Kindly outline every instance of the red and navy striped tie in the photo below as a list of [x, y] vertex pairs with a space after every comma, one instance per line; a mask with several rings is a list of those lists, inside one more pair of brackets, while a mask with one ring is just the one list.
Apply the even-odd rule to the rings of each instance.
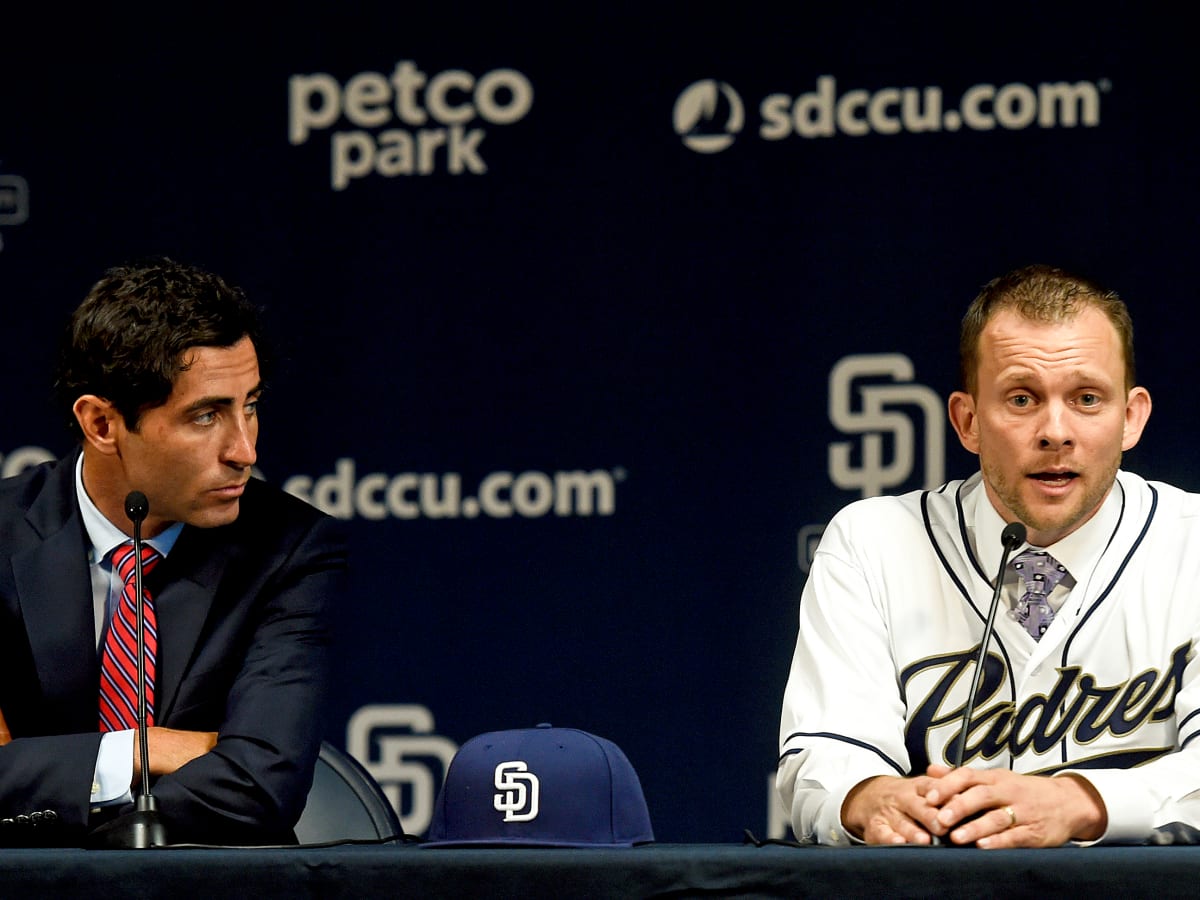
[[[99, 701], [99, 731], [104, 732], [131, 729], [137, 726], [138, 691], [137, 686], [137, 628], [134, 547], [131, 543], [119, 546], [112, 554], [113, 567], [123, 581], [122, 593], [109, 625], [102, 653]], [[145, 667], [148, 726], [153, 724], [155, 669], [157, 650], [157, 629], [153, 601], [149, 592], [144, 590], [145, 650]], [[162, 557], [150, 545], [142, 545], [143, 574], [149, 573]]]

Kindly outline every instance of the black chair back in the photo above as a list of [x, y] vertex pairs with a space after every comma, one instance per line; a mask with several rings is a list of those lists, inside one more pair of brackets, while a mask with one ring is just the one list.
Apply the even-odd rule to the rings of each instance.
[[403, 830], [396, 813], [377, 782], [357, 760], [327, 742], [322, 742], [311, 788], [305, 809], [295, 829], [296, 835], [301, 844], [322, 843], [348, 839], [371, 840], [403, 837]]

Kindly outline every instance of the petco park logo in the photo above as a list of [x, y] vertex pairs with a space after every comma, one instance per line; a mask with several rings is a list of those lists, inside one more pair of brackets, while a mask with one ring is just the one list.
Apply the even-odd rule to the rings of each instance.
[[493, 797], [494, 809], [504, 813], [504, 821], [509, 822], [531, 821], [537, 817], [539, 810], [540, 782], [536, 775], [528, 771], [528, 765], [522, 761], [510, 761], [497, 764], [494, 774], [494, 785], [498, 791]]
[[[910, 359], [900, 353], [851, 355], [841, 358], [829, 372], [828, 411], [829, 420], [842, 434], [856, 436], [857, 440], [836, 441], [828, 445], [828, 472], [831, 482], [839, 488], [859, 491], [862, 497], [872, 497], [907, 484], [920, 462], [921, 487], [931, 490], [943, 484], [945, 460], [945, 416], [943, 400], [930, 387], [912, 382], [916, 373]], [[798, 535], [799, 568], [807, 572], [824, 527], [820, 524], [805, 526]]]
[[[794, 135], [808, 139], [837, 136], [892, 135], [902, 133], [1009, 130], [1091, 127], [1099, 126], [1101, 96], [1112, 89], [1108, 80], [1071, 82], [1011, 83], [1003, 85], [979, 84], [967, 88], [952, 106], [948, 106], [944, 89], [940, 86], [841, 90], [834, 75], [822, 75], [816, 79], [815, 90], [795, 95], [774, 92], [760, 101], [758, 135], [765, 140], [781, 140]], [[687, 87], [676, 100], [673, 116], [675, 130], [690, 149], [700, 153], [716, 153], [731, 145], [744, 126], [743, 102], [737, 91], [724, 81], [700, 80]]]
[[480, 176], [488, 171], [481, 146], [489, 131], [483, 126], [508, 126], [526, 117], [533, 103], [533, 87], [527, 76], [512, 68], [493, 69], [478, 77], [462, 69], [450, 69], [431, 75], [420, 70], [413, 61], [399, 61], [390, 76], [367, 70], [341, 83], [327, 72], [292, 76], [289, 80], [289, 143], [303, 146], [313, 134], [343, 122], [348, 126], [330, 134], [330, 186], [337, 191], [344, 190], [352, 181], [374, 174], [385, 177], [428, 175], [440, 171], [453, 175], [469, 172]]

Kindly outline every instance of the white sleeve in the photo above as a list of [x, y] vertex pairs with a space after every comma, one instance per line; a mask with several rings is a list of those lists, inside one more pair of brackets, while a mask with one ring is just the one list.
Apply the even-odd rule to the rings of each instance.
[[882, 559], [866, 564], [851, 548], [872, 545], [850, 534], [854, 527], [838, 514], [822, 536], [801, 600], [797, 641], [783, 703], [777, 785], [797, 839], [844, 845], [853, 841], [841, 822], [841, 807], [850, 789], [865, 779], [879, 775], [908, 775], [909, 759], [904, 742], [905, 710], [883, 606]]

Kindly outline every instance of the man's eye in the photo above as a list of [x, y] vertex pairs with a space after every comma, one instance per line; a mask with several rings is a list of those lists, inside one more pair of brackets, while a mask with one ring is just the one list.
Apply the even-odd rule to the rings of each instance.
[[1025, 408], [1030, 404], [1031, 398], [1027, 395], [1018, 395], [1011, 398], [1011, 403], [1018, 408]]
[[216, 413], [210, 411], [208, 412], [200, 413], [193, 420], [196, 424], [203, 425], [207, 425], [211, 424], [215, 421]]
[[1099, 395], [1088, 393], [1080, 396], [1079, 401], [1081, 406], [1096, 406], [1100, 401]]

